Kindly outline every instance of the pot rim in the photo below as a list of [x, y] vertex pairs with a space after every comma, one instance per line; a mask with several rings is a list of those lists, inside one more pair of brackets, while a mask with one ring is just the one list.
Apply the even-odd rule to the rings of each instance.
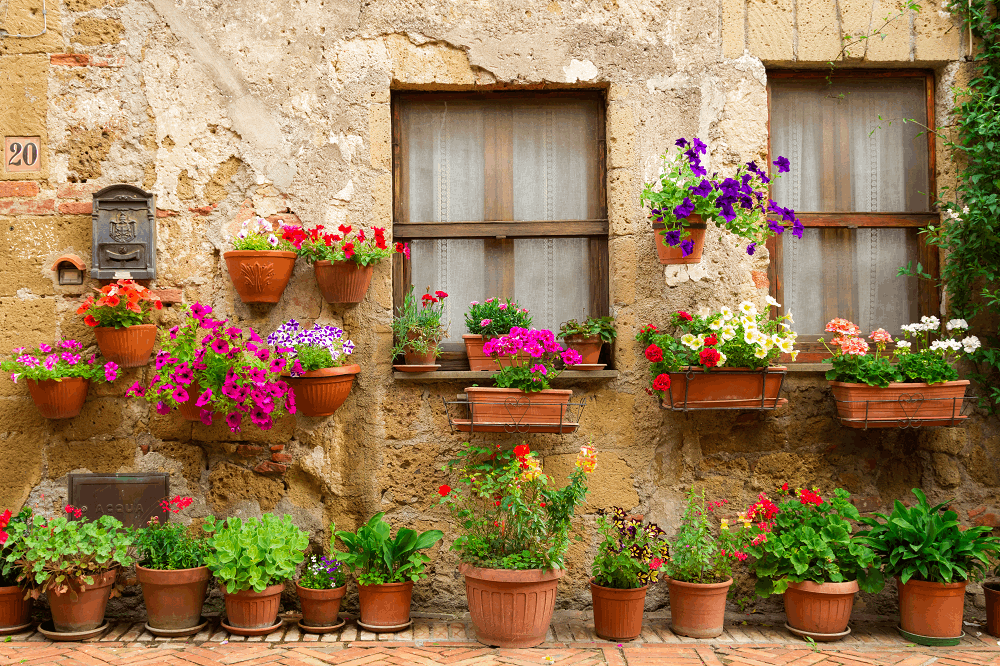
[[208, 570], [208, 565], [203, 565], [196, 567], [187, 568], [183, 569], [157, 569], [149, 567], [144, 567], [140, 565], [136, 564], [136, 569], [140, 570], [156, 572], [190, 572], [199, 570], [203, 569]]
[[615, 588], [607, 587], [596, 584], [596, 577], [590, 577], [590, 584], [592, 588], [596, 588], [613, 592], [632, 592], [647, 591], [652, 584], [648, 584], [638, 588]]
[[375, 268], [373, 263], [367, 266], [361, 266], [361, 265], [349, 260], [340, 260], [336, 261], [326, 260], [316, 260], [313, 267], [338, 265], [350, 264], [359, 270], [366, 270]]
[[559, 338], [568, 341], [572, 340], [576, 342], [587, 343], [592, 343], [601, 342], [603, 345], [603, 340], [599, 334], [588, 335], [578, 334], [572, 334]]
[[296, 252], [281, 250], [231, 250], [223, 253], [223, 258], [230, 258], [228, 257], [238, 258], [260, 256], [267, 256], [280, 258], [287, 257], [289, 258], [298, 256]]
[[262, 592], [256, 592], [251, 588], [231, 593], [227, 591], [225, 583], [220, 580], [219, 585], [224, 596], [241, 596], [255, 598], [259, 598], [269, 596], [273, 596], [282, 592], [284, 588], [284, 581], [267, 586]]
[[365, 585], [358, 582], [357, 584], [358, 588], [372, 589], [385, 588], [396, 588], [404, 586], [408, 586], [412, 587], [414, 585], [414, 581], [410, 581]]
[[[197, 567], [182, 569], [157, 569], [149, 568], [136, 564], [136, 569], [137, 577], [141, 575], [145, 575], [151, 578], [160, 577], [166, 577], [173, 574], [179, 577], [188, 579], [175, 584], [180, 585], [210, 580], [213, 575], [209, 568], [205, 565]], [[138, 581], [143, 584], [147, 582], [152, 583], [152, 581], [142, 581]]]
[[94, 331], [124, 330], [144, 328], [157, 328], [156, 324], [149, 323], [147, 324], [137, 324], [129, 326], [120, 327], [116, 327], [112, 326], [108, 327], [102, 326], [94, 327]]
[[[304, 587], [300, 585], [297, 579], [294, 583], [296, 589], [296, 593], [301, 596], [301, 591], [304, 590], [308, 593], [323, 594], [325, 593], [335, 597], [340, 597], [344, 596], [347, 587], [347, 583], [341, 586], [334, 588], [317, 589]], [[333, 594], [339, 592], [339, 594]]]
[[860, 589], [856, 579], [850, 581], [817, 583], [813, 581], [793, 582], [788, 582], [788, 589], [808, 593], [827, 595], [855, 595]]
[[969, 580], [949, 583], [941, 583], [930, 581], [919, 580], [912, 578], [906, 583], [902, 583], [900, 577], [896, 576], [897, 585], [901, 586], [915, 584], [914, 587], [930, 587], [940, 589], [945, 589], [952, 590], [967, 587]]
[[299, 377], [291, 377], [291, 373], [282, 372], [282, 377], [288, 377], [292, 379], [320, 378], [325, 377], [345, 375], [349, 374], [354, 375], [359, 374], [362, 367], [358, 364], [350, 364], [348, 365], [324, 368], [312, 371], [308, 371]]
[[[755, 374], [760, 374], [760, 370], [743, 367], [725, 367], [719, 368], [717, 367], [712, 369], [708, 372], [702, 374], [709, 374], [717, 372], [731, 372], [735, 371], [742, 372], [751, 372]], [[683, 366], [678, 370], [667, 374], [684, 374], [688, 370], [696, 370], [702, 373], [703, 369], [701, 366]], [[787, 366], [783, 365], [777, 366], [768, 366], [766, 369], [768, 373], [773, 372], [778, 372], [787, 371]]]
[[698, 589], [709, 589], [727, 587], [731, 586], [733, 583], [733, 579], [730, 575], [727, 580], [719, 583], [692, 583], [673, 579], [668, 576], [666, 578], [668, 585], [677, 585], [683, 587], [688, 587]]
[[36, 384], [41, 384], [45, 382], [60, 383], [67, 381], [75, 380], [81, 382], [85, 382], [89, 383], [90, 379], [83, 377], [64, 377], [60, 378], [46, 379], [35, 380], [37, 379], [26, 378], [26, 382], [32, 382]]
[[[1000, 594], [1000, 580], [994, 580], [990, 581], [984, 581], [981, 586], [986, 590], [996, 593]], [[0, 588], [1, 591], [4, 588]]]
[[484, 387], [476, 386], [478, 387], [468, 387], [464, 389], [467, 393], [476, 391], [485, 392], [508, 393], [523, 393], [529, 397], [533, 394], [558, 395], [564, 395], [571, 396], [574, 392], [570, 389], [545, 389], [541, 391], [533, 392], [529, 393], [525, 392], [521, 389], [510, 388]]
[[881, 390], [897, 388], [899, 389], [914, 388], [928, 388], [969, 385], [971, 380], [963, 380], [958, 380], [928, 384], [924, 382], [892, 382], [886, 387], [880, 387], [862, 383], [852, 383], [829, 380], [830, 386], [844, 387], [850, 389], [858, 389], [856, 388]]
[[459, 562], [459, 573], [468, 577], [495, 582], [508, 583], [534, 583], [558, 580], [565, 575], [566, 569], [530, 569], [524, 570], [514, 569], [480, 568], [464, 562]]

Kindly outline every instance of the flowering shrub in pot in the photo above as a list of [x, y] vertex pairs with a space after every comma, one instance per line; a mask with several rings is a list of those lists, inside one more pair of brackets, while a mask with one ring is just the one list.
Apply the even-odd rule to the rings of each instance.
[[32, 520], [32, 507], [24, 507], [16, 516], [8, 509], [0, 517], [0, 635], [15, 633], [24, 629], [30, 625], [32, 598], [18, 582], [20, 572], [16, 562], [15, 547], [16, 539], [6, 530], [23, 535], [25, 525]]
[[96, 300], [92, 294], [78, 307], [77, 314], [84, 314], [84, 324], [93, 327], [99, 348], [104, 357], [122, 367], [140, 367], [148, 362], [156, 340], [156, 325], [149, 323], [151, 310], [162, 310], [162, 301], [146, 287], [131, 280], [120, 280], [96, 290], [100, 295]]
[[11, 378], [16, 384], [21, 377], [26, 379], [30, 395], [42, 416], [49, 419], [62, 419], [76, 417], [83, 408], [91, 381], [116, 381], [119, 367], [114, 362], [101, 360], [95, 355], [91, 355], [84, 360], [83, 346], [75, 340], [65, 339], [51, 345], [43, 343], [31, 350], [24, 347], [15, 348], [11, 353], [10, 357], [0, 362], [0, 369], [11, 374]]
[[277, 303], [291, 277], [297, 255], [291, 243], [277, 236], [272, 223], [258, 216], [243, 222], [241, 230], [230, 241], [234, 249], [223, 254], [234, 287], [244, 303]]
[[613, 344], [617, 334], [613, 318], [609, 317], [588, 317], [582, 324], [575, 319], [561, 324], [558, 337], [564, 340], [568, 347], [580, 353], [581, 357], [580, 365], [598, 365], [601, 349], [604, 343]]
[[469, 607], [478, 641], [500, 647], [532, 647], [543, 642], [553, 614], [558, 579], [564, 574], [564, 556], [570, 542], [569, 533], [575, 507], [585, 499], [588, 477], [596, 466], [596, 450], [587, 444], [582, 447], [567, 484], [560, 488], [543, 471], [541, 459], [524, 444], [516, 446], [511, 451], [495, 446], [483, 446], [465, 443], [457, 458], [449, 462], [446, 470], [459, 476], [457, 490], [446, 484], [439, 488], [440, 504], [449, 508], [459, 535], [450, 547], [459, 553], [461, 562], [459, 570], [465, 577]]
[[391, 354], [394, 358], [403, 353], [407, 365], [418, 365], [425, 366], [433, 364], [439, 352], [438, 344], [447, 332], [447, 325], [441, 323], [444, 313], [444, 300], [449, 296], [446, 292], [438, 290], [431, 294], [430, 289], [421, 297], [419, 307], [411, 287], [404, 299], [404, 303], [398, 310], [392, 324], [395, 341]]
[[307, 560], [300, 577], [296, 584], [296, 591], [302, 607], [302, 618], [300, 624], [307, 632], [318, 633], [329, 631], [343, 623], [338, 621], [341, 602], [346, 591], [346, 578], [342, 563], [334, 557], [311, 555]]
[[508, 299], [489, 297], [484, 302], [472, 301], [465, 317], [465, 322], [468, 333], [462, 335], [471, 371], [495, 371], [500, 368], [496, 361], [483, 351], [483, 346], [487, 340], [507, 334], [513, 328], [530, 328], [532, 319], [527, 309]]
[[369, 235], [362, 229], [354, 230], [352, 226], [341, 224], [338, 228], [339, 234], [323, 233], [325, 226], [319, 225], [307, 231], [298, 227], [285, 227], [281, 236], [293, 245], [297, 253], [313, 264], [317, 282], [324, 299], [330, 304], [347, 303], [360, 303], [364, 298], [371, 280], [374, 265], [392, 254], [386, 241], [384, 228], [374, 227]]
[[266, 339], [280, 353], [287, 354], [290, 364], [286, 366], [284, 373], [291, 388], [295, 406], [303, 415], [317, 417], [332, 415], [344, 403], [352, 388], [354, 379], [361, 369], [359, 365], [348, 363], [348, 356], [354, 351], [354, 343], [344, 337], [344, 331], [338, 327], [315, 324], [310, 329], [306, 329], [293, 319], [284, 323]]
[[655, 584], [669, 554], [669, 545], [662, 530], [653, 523], [643, 524], [641, 519], [628, 517], [624, 509], [616, 507], [609, 512], [601, 511], [597, 520], [598, 530], [602, 540], [592, 566], [591, 588], [594, 612], [595, 633], [600, 637], [615, 641], [630, 641], [640, 636], [646, 593], [650, 584]]

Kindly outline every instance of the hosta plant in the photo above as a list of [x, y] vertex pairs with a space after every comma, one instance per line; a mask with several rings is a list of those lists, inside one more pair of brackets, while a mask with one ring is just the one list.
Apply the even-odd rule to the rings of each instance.
[[615, 507], [608, 511], [602, 511], [597, 520], [598, 528], [602, 540], [591, 568], [596, 584], [603, 587], [619, 589], [637, 589], [656, 582], [667, 561], [669, 548], [665, 533], [654, 523], [643, 524], [642, 520], [628, 517], [623, 508]]
[[266, 588], [292, 578], [295, 574], [297, 566], [304, 560], [304, 551], [308, 545], [308, 533], [296, 527], [287, 513], [280, 518], [271, 514], [264, 514], [260, 519], [252, 518], [245, 520], [233, 517], [218, 522], [213, 516], [205, 519], [204, 531], [209, 534], [207, 542], [210, 549], [205, 563], [230, 594], [246, 590], [261, 592]]
[[[193, 535], [189, 527], [177, 522], [160, 523], [158, 517], [154, 516], [146, 525], [132, 530], [137, 554], [136, 558], [139, 565], [148, 569], [163, 570], [177, 570], [194, 568], [204, 566], [208, 550], [208, 545], [203, 537]], [[160, 508], [175, 515], [191, 504], [193, 498], [176, 496], [173, 498], [161, 500]]]
[[100, 296], [96, 298], [90, 294], [77, 310], [77, 314], [85, 314], [84, 323], [91, 327], [105, 327], [122, 328], [149, 323], [151, 310], [161, 310], [163, 306], [161, 300], [148, 288], [131, 280], [123, 279], [95, 290]]
[[335, 531], [335, 536], [345, 545], [345, 551], [333, 551], [333, 555], [353, 572], [358, 572], [358, 582], [364, 585], [383, 584], [419, 580], [426, 577], [425, 568], [430, 559], [422, 550], [430, 548], [444, 536], [441, 530], [430, 530], [420, 533], [408, 528], [398, 529], [395, 539], [391, 535], [391, 526], [384, 518], [384, 513], [378, 513], [355, 532]]
[[714, 530], [712, 518], [717, 510], [729, 503], [726, 499], [706, 501], [705, 492], [690, 489], [679, 529], [670, 543], [670, 557], [663, 567], [669, 578], [682, 582], [702, 584], [723, 583], [732, 576], [733, 563], [745, 561], [747, 556], [745, 551], [747, 532], [736, 525], [732, 530], [727, 519], [721, 519], [718, 532]]

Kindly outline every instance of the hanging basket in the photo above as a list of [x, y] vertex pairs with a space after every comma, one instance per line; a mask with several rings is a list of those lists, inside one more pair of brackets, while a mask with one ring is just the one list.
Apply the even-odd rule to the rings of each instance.
[[715, 410], [773, 410], [780, 406], [787, 404], [787, 400], [779, 397], [787, 371], [786, 366], [766, 367], [761, 369], [739, 368], [714, 368], [706, 372], [702, 367], [683, 367], [679, 372], [669, 372], [671, 383], [661, 407], [674, 411]]
[[297, 256], [295, 252], [285, 251], [230, 251], [223, 254], [233, 285], [243, 303], [263, 303], [272, 304], [278, 302], [291, 277]]

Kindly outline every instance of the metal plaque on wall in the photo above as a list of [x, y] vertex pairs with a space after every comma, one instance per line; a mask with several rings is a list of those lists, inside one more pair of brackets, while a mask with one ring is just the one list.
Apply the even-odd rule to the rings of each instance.
[[118, 519], [127, 527], [137, 527], [145, 524], [154, 516], [159, 517], [161, 523], [167, 522], [169, 514], [160, 507], [160, 501], [169, 496], [169, 475], [165, 473], [144, 473], [140, 474], [68, 474], [68, 495], [70, 504], [82, 510], [84, 516], [92, 520], [108, 514]]
[[156, 255], [155, 195], [136, 187], [120, 183], [103, 189], [93, 195], [92, 224], [92, 260], [91, 277], [102, 280], [115, 280], [123, 278], [140, 279], [155, 279]]

